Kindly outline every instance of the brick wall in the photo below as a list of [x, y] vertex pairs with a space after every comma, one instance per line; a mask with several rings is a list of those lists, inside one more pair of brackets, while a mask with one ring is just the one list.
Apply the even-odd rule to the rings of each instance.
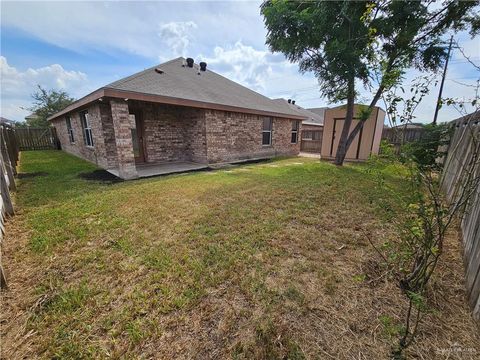
[[124, 179], [137, 178], [137, 173], [134, 156], [131, 130], [133, 125], [131, 122], [129, 114], [129, 105], [123, 100], [111, 99], [110, 103], [116, 147], [118, 162], [118, 168], [119, 176]]
[[106, 153], [106, 148], [104, 140], [105, 136], [101, 120], [100, 104], [95, 104], [82, 110], [88, 110], [89, 114], [94, 144], [93, 148], [85, 145], [83, 131], [80, 119], [79, 111], [69, 113], [74, 135], [74, 143], [70, 143], [69, 135], [67, 129], [65, 117], [62, 117], [53, 121], [52, 124], [57, 130], [57, 134], [63, 150], [97, 164], [102, 167], [107, 167], [108, 165]]
[[261, 158], [272, 157], [282, 155], [295, 155], [299, 153], [300, 149], [300, 144], [298, 140], [296, 144], [291, 144], [291, 137], [292, 121], [287, 119], [279, 118], [274, 118], [273, 123], [272, 144], [268, 146], [262, 146], [262, 138], [263, 116], [213, 110], [206, 110], [205, 114], [206, 122], [207, 157], [209, 163], [215, 163], [256, 158]]
[[170, 161], [185, 161], [206, 162], [205, 123], [204, 110], [200, 109], [142, 102], [136, 102], [131, 105], [141, 111], [144, 123], [144, 138], [146, 157], [146, 161], [152, 163]]
[[[70, 114], [75, 137], [75, 144], [70, 143], [64, 117], [54, 121], [62, 147], [66, 151], [93, 162], [104, 168], [119, 168], [119, 154], [124, 165], [133, 169], [134, 165], [131, 144], [131, 129], [134, 125], [126, 118], [134, 109], [139, 110], [144, 122], [144, 140], [146, 162], [153, 163], [171, 161], [191, 161], [203, 163], [215, 163], [298, 154], [300, 150], [300, 128], [297, 143], [291, 144], [292, 119], [273, 118], [272, 145], [262, 146], [262, 136], [263, 116], [240, 113], [184, 107], [135, 101], [126, 102], [113, 100], [111, 102], [97, 103], [88, 108], [94, 141], [93, 149], [85, 145], [78, 111]], [[120, 121], [120, 127], [115, 128], [112, 114], [112, 110]], [[121, 137], [116, 136], [117, 132]]]
[[186, 148], [184, 148], [189, 160], [201, 163], [207, 163], [207, 150], [206, 137], [205, 114], [205, 110], [201, 109], [185, 108], [183, 115], [186, 127], [185, 128], [184, 139]]
[[110, 105], [107, 103], [103, 103], [99, 105], [100, 111], [101, 121], [104, 137], [105, 153], [107, 168], [116, 168], [118, 165], [117, 149], [115, 140], [115, 136], [113, 122]]

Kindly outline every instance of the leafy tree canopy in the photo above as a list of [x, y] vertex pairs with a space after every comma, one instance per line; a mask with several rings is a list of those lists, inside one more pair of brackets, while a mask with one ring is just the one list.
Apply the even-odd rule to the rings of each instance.
[[25, 124], [32, 127], [49, 127], [50, 125], [47, 118], [61, 110], [76, 100], [71, 97], [64, 91], [58, 91], [54, 89], [47, 90], [38, 85], [37, 84], [38, 90], [32, 94], [33, 104], [28, 110], [37, 116], [37, 118], [27, 119]]
[[336, 163], [342, 165], [347, 149], [365, 123], [360, 121], [353, 131], [349, 132], [353, 116], [353, 105], [358, 94], [355, 86], [359, 83], [373, 90], [374, 95], [370, 104], [370, 110], [375, 106], [385, 90], [397, 85], [406, 69], [413, 67], [421, 71], [437, 71], [447, 55], [443, 38], [448, 31], [457, 31], [469, 28], [473, 37], [479, 30], [478, 1], [466, 1], [446, 0], [440, 3], [431, 0], [421, 1], [395, 1], [389, 0], [367, 1], [309, 1], [301, 2], [285, 0], [267, 0], [261, 6], [261, 10], [267, 30], [266, 42], [272, 51], [281, 52], [291, 61], [299, 63], [301, 71], [313, 71], [319, 81], [321, 94], [334, 102], [347, 100], [347, 113], [338, 148]]

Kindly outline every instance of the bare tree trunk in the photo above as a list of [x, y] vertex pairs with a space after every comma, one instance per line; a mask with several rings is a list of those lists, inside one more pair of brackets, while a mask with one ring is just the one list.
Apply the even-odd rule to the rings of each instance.
[[353, 119], [354, 103], [355, 99], [354, 78], [349, 81], [348, 87], [347, 102], [347, 110], [345, 119], [344, 124], [338, 146], [336, 154], [335, 163], [337, 165], [342, 166], [348, 150], [347, 142], [350, 129]]

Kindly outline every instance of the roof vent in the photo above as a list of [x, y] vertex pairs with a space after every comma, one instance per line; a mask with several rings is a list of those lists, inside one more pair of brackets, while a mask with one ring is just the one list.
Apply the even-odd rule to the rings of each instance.
[[156, 69], [155, 67], [155, 72], [160, 73], [158, 74], [162, 74], [165, 72], [163, 70], [157, 67]]
[[188, 58], [186, 59], [187, 65], [188, 67], [192, 68], [194, 63], [194, 59], [192, 58]]
[[287, 100], [289, 104], [293, 101], [290, 99]]
[[202, 71], [206, 71], [207, 63], [205, 62], [201, 62], [199, 63], [200, 67], [201, 72]]
[[292, 100], [291, 102], [294, 106], [295, 104], [295, 100]]

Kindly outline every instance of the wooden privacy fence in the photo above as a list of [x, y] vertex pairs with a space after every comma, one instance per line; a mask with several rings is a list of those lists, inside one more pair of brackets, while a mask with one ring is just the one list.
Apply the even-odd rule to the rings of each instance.
[[[473, 171], [473, 177], [480, 177], [480, 162], [478, 156], [480, 149], [480, 111], [458, 119], [454, 121], [455, 131], [452, 137], [442, 176], [441, 184], [448, 201], [452, 201], [458, 198], [464, 188], [464, 181], [468, 173]], [[466, 206], [461, 222], [461, 228], [464, 247], [464, 256], [466, 283], [466, 287], [470, 305], [473, 311], [473, 316], [476, 320], [480, 320], [480, 184], [477, 184], [477, 188], [473, 193], [471, 200]]]
[[2, 254], [3, 240], [5, 232], [4, 222], [6, 217], [14, 214], [13, 204], [11, 199], [10, 192], [16, 190], [14, 177], [16, 174], [16, 166], [18, 161], [19, 149], [17, 142], [16, 143], [15, 131], [11, 126], [4, 124], [0, 124], [0, 196], [1, 194], [0, 203], [0, 284], [1, 288], [6, 288], [6, 280], [2, 264]]
[[425, 131], [425, 129], [421, 127], [412, 128], [401, 126], [390, 128], [384, 128], [382, 134], [382, 139], [388, 142], [393, 145], [396, 153], [399, 153], [402, 145], [407, 143], [416, 141], [421, 139]]
[[21, 151], [30, 150], [41, 150], [56, 149], [60, 149], [60, 145], [55, 128], [51, 127], [52, 128], [15, 128], [15, 134], [20, 152]]
[[317, 153], [321, 153], [321, 149], [323, 133], [323, 130], [302, 130], [301, 143], [301, 151], [304, 152]]

